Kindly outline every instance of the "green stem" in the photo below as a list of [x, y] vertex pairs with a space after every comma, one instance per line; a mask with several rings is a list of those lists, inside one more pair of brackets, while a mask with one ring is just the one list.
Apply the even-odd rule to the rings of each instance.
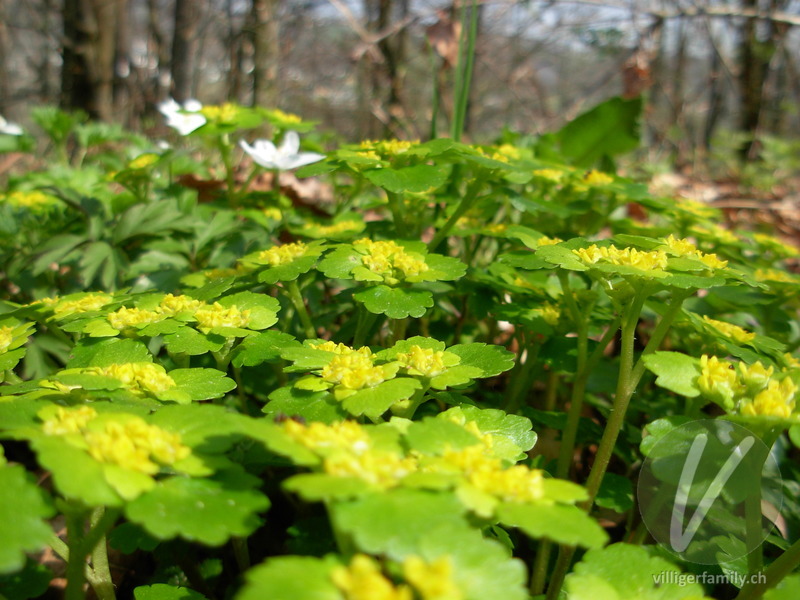
[[[104, 516], [104, 509], [101, 507], [94, 510], [91, 517], [92, 528], [102, 533], [94, 547], [91, 551], [91, 556], [93, 575], [89, 580], [98, 600], [115, 600], [115, 590], [110, 570], [105, 533], [107, 529], [100, 524]], [[113, 524], [113, 520], [108, 526], [108, 529]]]
[[355, 348], [359, 348], [363, 346], [367, 335], [377, 316], [369, 311], [362, 305], [360, 304], [358, 320], [354, 336], [353, 347]]
[[467, 9], [466, 2], [463, 6], [462, 31], [467, 31], [466, 46], [464, 48], [464, 37], [460, 41], [459, 48], [458, 75], [456, 91], [456, 103], [452, 127], [452, 138], [456, 141], [460, 141], [464, 130], [473, 68], [478, 26], [478, 13], [477, 0], [473, 0], [470, 13], [469, 29], [466, 28]]
[[560, 377], [558, 372], [555, 370], [551, 370], [548, 375], [545, 386], [544, 409], [546, 411], [551, 411], [555, 410], [558, 394], [558, 385]]
[[753, 485], [749, 486], [748, 493], [745, 499], [745, 520], [747, 547], [752, 549], [747, 556], [748, 573], [752, 575], [760, 572], [763, 568], [763, 555], [761, 547], [762, 537], [762, 519], [760, 473], [757, 472], [755, 481]]
[[82, 552], [82, 540], [84, 524], [83, 513], [70, 513], [65, 515], [67, 534], [68, 555], [70, 559], [67, 564], [66, 571], [67, 584], [64, 596], [65, 600], [85, 600], [84, 587], [86, 579], [86, 554]]
[[250, 568], [251, 564], [250, 556], [247, 538], [236, 537], [232, 537], [231, 542], [234, 555], [240, 573], [243, 573]]
[[526, 351], [526, 355], [524, 363], [520, 360], [520, 368], [515, 372], [509, 385], [509, 392], [503, 410], [508, 413], [516, 413], [519, 409], [529, 390], [530, 384], [531, 374], [537, 362], [538, 355], [541, 345], [535, 341], [524, 346], [524, 351]]
[[306, 338], [310, 339], [314, 339], [318, 337], [308, 312], [297, 281], [293, 280], [285, 283], [288, 294], [296, 310], [302, 324]]
[[756, 600], [762, 597], [765, 592], [774, 587], [788, 575], [800, 566], [800, 539], [793, 544], [764, 571], [754, 577], [755, 573], [750, 573], [749, 580], [741, 589], [735, 600]]
[[234, 172], [231, 157], [231, 147], [228, 134], [224, 134], [219, 140], [219, 144], [218, 145], [225, 171], [229, 202], [233, 207], [237, 206], [238, 199], [236, 197]]
[[551, 557], [552, 543], [548, 540], [542, 540], [537, 550], [532, 569], [532, 573], [530, 585], [530, 591], [531, 595], [536, 596], [542, 594], [544, 591], [548, 570], [550, 555]]
[[406, 331], [408, 323], [407, 317], [402, 319], [396, 319], [391, 322], [391, 343], [393, 344], [405, 339]]
[[429, 252], [435, 252], [439, 245], [448, 235], [460, 217], [464, 215], [475, 203], [478, 197], [478, 193], [483, 185], [483, 178], [479, 176], [469, 185], [465, 194], [460, 203], [445, 224], [436, 233], [428, 246]]
[[392, 214], [394, 222], [396, 234], [401, 238], [405, 238], [407, 234], [407, 225], [405, 221], [402, 198], [397, 194], [392, 192], [386, 191], [389, 208]]

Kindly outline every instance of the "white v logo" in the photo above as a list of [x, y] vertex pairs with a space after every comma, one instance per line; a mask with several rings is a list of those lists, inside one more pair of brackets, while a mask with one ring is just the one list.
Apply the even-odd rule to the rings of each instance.
[[685, 531], [681, 532], [681, 527], [691, 486], [704, 449], [708, 440], [708, 434], [699, 434], [695, 438], [689, 452], [682, 472], [673, 507], [670, 528], [670, 543], [674, 551], [683, 552], [691, 542], [703, 520], [730, 477], [755, 443], [755, 438], [751, 436], [745, 438], [735, 448], [713, 480], [703, 496], [696, 510], [689, 521]]

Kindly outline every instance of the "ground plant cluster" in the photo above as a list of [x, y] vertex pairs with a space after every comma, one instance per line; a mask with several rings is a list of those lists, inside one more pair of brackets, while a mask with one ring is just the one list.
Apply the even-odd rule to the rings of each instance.
[[[0, 200], [0, 596], [12, 600], [62, 592], [65, 598], [292, 600], [521, 600], [532, 597], [581, 599], [800, 598], [800, 527], [797, 390], [800, 381], [797, 249], [765, 231], [730, 231], [718, 210], [701, 202], [651, 195], [646, 185], [615, 174], [614, 158], [635, 148], [639, 100], [612, 99], [553, 134], [533, 139], [508, 133], [491, 146], [440, 138], [429, 141], [369, 140], [351, 146], [323, 140], [313, 124], [279, 110], [169, 102], [160, 107], [173, 131], [167, 144], [50, 108], [35, 108], [31, 116], [50, 142], [36, 151], [32, 135], [3, 121], [0, 152], [34, 153], [29, 169], [6, 178]], [[738, 472], [724, 491], [726, 506], [742, 506], [740, 515], [710, 508], [707, 521], [724, 526], [678, 554], [647, 528], [638, 474], [651, 456], [656, 487], [677, 483], [681, 473], [668, 460], [685, 455], [691, 442], [680, 426], [699, 419], [743, 426], [767, 447], [754, 472]], [[686, 491], [691, 508], [703, 493]], [[761, 486], [763, 465], [773, 484]]]

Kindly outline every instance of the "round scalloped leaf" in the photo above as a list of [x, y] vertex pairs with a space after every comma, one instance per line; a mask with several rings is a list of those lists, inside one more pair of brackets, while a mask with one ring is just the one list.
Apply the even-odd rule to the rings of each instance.
[[374, 314], [384, 314], [393, 319], [401, 319], [411, 316], [417, 318], [422, 317], [428, 309], [434, 305], [431, 291], [414, 289], [394, 288], [384, 285], [372, 286], [353, 294], [353, 298], [362, 303], [368, 311]]
[[6, 575], [0, 575], [0, 595], [7, 600], [26, 600], [30, 598], [39, 598], [46, 592], [54, 576], [53, 571], [33, 560], [27, 560], [22, 570]]
[[361, 255], [350, 245], [344, 245], [328, 253], [319, 263], [317, 267], [326, 277], [336, 279], [353, 279], [352, 272], [354, 268], [362, 265]]
[[493, 377], [514, 367], [514, 354], [499, 346], [482, 343], [472, 343], [470, 344], [461, 344], [450, 347], [447, 351], [457, 355], [461, 358], [461, 365], [468, 366], [478, 367], [483, 373], [480, 377]]
[[668, 351], [657, 351], [643, 357], [644, 365], [657, 376], [656, 385], [687, 397], [693, 398], [700, 395], [700, 391], [695, 382], [701, 374], [699, 359], [681, 353]]
[[456, 258], [437, 254], [426, 254], [425, 261], [430, 270], [423, 272], [420, 276], [420, 280], [429, 281], [452, 281], [460, 278], [464, 276], [467, 269], [467, 265]]
[[449, 171], [445, 167], [429, 165], [415, 165], [398, 169], [384, 168], [365, 171], [364, 176], [377, 186], [381, 187], [390, 192], [399, 194], [404, 192], [417, 193], [431, 193], [447, 181]]
[[341, 404], [335, 400], [331, 394], [326, 391], [320, 392], [315, 392], [297, 389], [293, 386], [287, 386], [276, 390], [269, 395], [270, 401], [264, 406], [263, 411], [270, 415], [298, 416], [310, 421], [318, 421], [328, 424], [342, 420], [348, 416]]
[[201, 355], [206, 353], [219, 351], [225, 343], [225, 337], [211, 332], [204, 334], [190, 327], [182, 327], [174, 333], [164, 336], [163, 341], [168, 351], [173, 354]]
[[443, 372], [435, 376], [430, 379], [430, 386], [435, 389], [439, 390], [443, 390], [449, 387], [453, 387], [466, 385], [472, 382], [476, 378], [484, 377], [484, 372], [481, 368], [474, 366], [460, 364], [449, 367]]
[[258, 513], [266, 510], [270, 504], [268, 498], [259, 491], [260, 479], [239, 471], [226, 471], [209, 478], [172, 477], [159, 483], [155, 488], [128, 504], [125, 510], [128, 519], [143, 526], [150, 534], [159, 539], [171, 539], [177, 537], [214, 546], [223, 545], [231, 536], [246, 537], [262, 523]]
[[595, 500], [596, 504], [601, 507], [613, 510], [621, 514], [626, 512], [633, 507], [633, 487], [630, 479], [611, 473], [606, 473], [603, 478], [601, 485]]
[[141, 586], [134, 589], [134, 596], [135, 600], [203, 600], [207, 597], [189, 588], [162, 584], [155, 584], [150, 586]]
[[204, 400], [222, 397], [228, 392], [236, 388], [236, 383], [219, 370], [211, 368], [189, 368], [187, 369], [176, 369], [169, 372], [169, 376], [175, 381], [176, 387], [158, 394], [158, 399], [181, 401], [180, 397], [188, 397], [188, 400]]
[[[273, 284], [279, 281], [292, 281], [313, 268], [319, 257], [326, 249], [322, 242], [312, 242], [306, 245], [304, 254], [285, 264], [263, 267], [263, 262], [257, 261], [258, 252], [249, 256], [253, 258], [257, 268], [262, 268], [257, 277], [259, 282]], [[244, 257], [243, 261], [246, 261], [248, 257]]]
[[3, 371], [12, 370], [24, 356], [26, 352], [26, 348], [19, 348], [17, 349], [0, 354], [0, 377], [2, 377]]
[[766, 600], [796, 600], [800, 595], [800, 574], [795, 574], [789, 576], [784, 579], [774, 588], [767, 590], [763, 597]]
[[[705, 598], [702, 585], [680, 579], [681, 571], [674, 565], [663, 558], [652, 556], [642, 547], [621, 543], [617, 543], [602, 549], [589, 550], [567, 578], [565, 582], [567, 594], [571, 600], [596, 600], [600, 598], [612, 600], [626, 600], [632, 598], [643, 600], [701, 600]], [[596, 594], [601, 591], [603, 595]]]
[[223, 297], [218, 300], [219, 304], [227, 308], [236, 305], [239, 310], [250, 310], [250, 315], [247, 327], [251, 329], [259, 330], [268, 328], [277, 322], [277, 314], [280, 309], [280, 302], [275, 298], [266, 294], [261, 294], [245, 291], [232, 295]]
[[429, 337], [415, 336], [404, 340], [397, 341], [392, 347], [376, 353], [376, 357], [383, 360], [391, 360], [395, 359], [398, 353], [405, 353], [409, 352], [412, 346], [416, 346], [426, 349], [431, 349], [435, 351], [444, 351], [446, 346], [444, 342]]
[[608, 540], [608, 535], [598, 523], [578, 507], [562, 505], [502, 503], [495, 508], [495, 517], [504, 525], [519, 528], [534, 539], [544, 538], [560, 544], [590, 548], [602, 547]]
[[357, 497], [376, 491], [365, 480], [355, 477], [336, 476], [323, 473], [303, 473], [287, 479], [283, 484], [286, 489], [299, 495], [306, 501], [325, 501]]
[[420, 382], [416, 379], [408, 378], [396, 378], [384, 382], [372, 388], [365, 388], [344, 399], [342, 403], [345, 409], [351, 414], [355, 416], [365, 415], [371, 419], [377, 419], [391, 407], [395, 402], [410, 398], [416, 391], [422, 387]]
[[125, 522], [115, 526], [108, 536], [108, 540], [111, 547], [125, 554], [131, 554], [140, 549], [149, 552], [153, 551], [160, 542], [149, 535], [139, 526], [129, 522]]
[[169, 405], [162, 408], [150, 417], [151, 424], [158, 426], [181, 436], [181, 442], [193, 448], [200, 448], [203, 453], [222, 453], [232, 446], [236, 441], [236, 435], [244, 435], [251, 419], [238, 413], [232, 412], [224, 407], [211, 404], [192, 404], [190, 405]]
[[352, 536], [358, 548], [367, 552], [377, 554], [385, 553], [394, 558], [398, 558], [415, 553], [420, 539], [430, 531], [443, 526], [449, 526], [453, 529], [470, 529], [463, 515], [465, 508], [452, 494], [434, 493], [418, 490], [399, 489], [379, 494], [373, 494], [353, 501], [335, 503], [330, 506], [332, 518], [337, 529]]
[[[577, 271], [586, 271], [589, 269], [572, 250], [586, 246], [586, 240], [580, 238], [576, 238], [560, 244], [542, 246], [536, 250], [535, 259], [536, 263], [541, 260], [568, 270]], [[520, 264], [515, 266], [526, 268], [532, 267]]]
[[437, 417], [427, 417], [420, 421], [413, 422], [407, 427], [404, 437], [410, 450], [421, 452], [427, 454], [441, 454], [447, 449], [458, 450], [481, 443], [479, 439], [460, 425], [450, 420], [441, 418]]
[[524, 453], [533, 448], [537, 440], [537, 434], [532, 430], [532, 423], [528, 418], [506, 413], [498, 409], [482, 409], [472, 406], [463, 405], [449, 409], [436, 418], [456, 420], [465, 422], [474, 421], [482, 433], [493, 435], [493, 451], [496, 456], [513, 461], [517, 461], [524, 457]]
[[28, 477], [26, 470], [21, 465], [5, 465], [0, 468], [0, 523], [4, 523], [0, 531], [0, 573], [10, 573], [21, 569], [25, 564], [25, 552], [35, 552], [44, 547], [53, 533], [51, 528], [45, 519], [53, 515], [53, 509], [48, 503], [44, 494]]
[[247, 571], [245, 575], [245, 584], [236, 596], [234, 600], [341, 600], [343, 596], [330, 577], [331, 570], [338, 564], [332, 557], [321, 559], [312, 557], [284, 556], [269, 559], [264, 563]]
[[89, 506], [120, 506], [123, 500], [106, 478], [103, 464], [95, 460], [85, 451], [70, 444], [59, 436], [40, 435], [31, 436], [31, 446], [36, 453], [40, 465], [51, 472], [56, 489], [67, 498], [81, 501]]
[[272, 330], [268, 330], [249, 337], [236, 347], [233, 354], [232, 363], [235, 367], [250, 366], [255, 366], [265, 362], [277, 361], [281, 357], [282, 352], [288, 348], [303, 347], [294, 337], [288, 334]]
[[121, 364], [135, 362], [153, 362], [153, 357], [143, 342], [137, 340], [125, 338], [121, 339], [99, 339], [83, 338], [77, 342], [71, 353], [67, 368], [106, 367], [115, 364]]

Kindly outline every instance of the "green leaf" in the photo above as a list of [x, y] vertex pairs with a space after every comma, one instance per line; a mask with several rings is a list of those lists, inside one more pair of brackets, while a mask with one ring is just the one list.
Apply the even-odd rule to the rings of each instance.
[[24, 467], [17, 465], [0, 465], [0, 523], [4, 523], [0, 531], [0, 573], [5, 574], [20, 570], [25, 564], [25, 552], [35, 552], [46, 546], [53, 531], [45, 519], [53, 515], [53, 509], [48, 503], [44, 494], [29, 477]]
[[643, 357], [644, 364], [651, 371], [657, 375], [656, 384], [664, 388], [690, 398], [699, 396], [700, 392], [695, 383], [697, 377], [701, 375], [698, 359], [678, 352], [658, 351]]
[[493, 435], [493, 451], [496, 456], [511, 461], [521, 460], [527, 451], [535, 445], [537, 438], [537, 434], [531, 430], [532, 424], [528, 418], [506, 413], [498, 409], [482, 409], [472, 406], [462, 405], [450, 409], [440, 414], [437, 418], [455, 420], [463, 424], [474, 420], [481, 433]]
[[206, 596], [188, 588], [163, 584], [155, 584], [150, 586], [141, 586], [134, 589], [134, 596], [135, 600], [204, 600]]
[[396, 378], [384, 382], [372, 388], [365, 388], [344, 399], [342, 404], [349, 413], [355, 416], [365, 415], [372, 419], [376, 419], [389, 409], [395, 402], [409, 398], [422, 387], [420, 382], [416, 379], [408, 378]]
[[169, 376], [175, 381], [176, 387], [158, 394], [159, 399], [173, 399], [179, 397], [174, 393], [186, 394], [190, 400], [203, 400], [222, 397], [228, 392], [236, 388], [236, 383], [219, 370], [211, 368], [191, 368], [187, 369], [177, 369], [169, 372]]
[[385, 285], [377, 285], [353, 294], [354, 299], [362, 302], [368, 311], [374, 314], [384, 314], [393, 319], [401, 319], [411, 316], [417, 318], [423, 317], [427, 308], [434, 306], [431, 292], [424, 290], [397, 288], [392, 288]]
[[410, 449], [427, 454], [442, 454], [446, 449], [458, 450], [481, 443], [476, 436], [468, 431], [461, 425], [451, 420], [438, 417], [427, 417], [420, 421], [411, 422], [405, 433], [405, 439]]
[[608, 536], [598, 523], [578, 507], [563, 505], [500, 503], [495, 510], [495, 515], [502, 524], [522, 529], [526, 534], [536, 539], [545, 538], [560, 544], [590, 548], [602, 547], [607, 541]]
[[369, 483], [362, 479], [355, 477], [336, 476], [323, 473], [303, 473], [292, 477], [284, 482], [284, 487], [288, 490], [298, 494], [307, 501], [321, 501], [357, 497], [373, 491]]
[[450, 347], [447, 351], [457, 355], [462, 359], [460, 365], [476, 367], [484, 373], [479, 377], [493, 377], [514, 367], [514, 354], [499, 346], [484, 344], [486, 343], [472, 343], [470, 344], [461, 344]]
[[[594, 549], [587, 552], [565, 581], [567, 593], [570, 599], [581, 600], [595, 600], [601, 598], [624, 600], [635, 598], [639, 600], [678, 600], [683, 599], [704, 600], [703, 587], [699, 583], [680, 580], [681, 572], [676, 566], [662, 558], [648, 555], [647, 550], [641, 547], [622, 543], [617, 543], [602, 549]], [[595, 590], [602, 591], [602, 596], [595, 595]]]
[[272, 415], [299, 416], [309, 421], [318, 421], [328, 424], [342, 420], [349, 415], [343, 408], [341, 404], [335, 400], [331, 394], [326, 391], [320, 392], [315, 392], [297, 389], [293, 386], [286, 386], [272, 392], [269, 396], [270, 400], [262, 410], [266, 413]]
[[177, 537], [214, 546], [223, 545], [231, 536], [246, 537], [260, 525], [261, 520], [258, 513], [266, 510], [270, 504], [267, 498], [257, 489], [261, 483], [259, 479], [240, 471], [227, 471], [205, 479], [174, 477], [161, 482], [153, 489], [128, 504], [125, 513], [130, 520], [143, 526], [150, 534], [159, 539], [171, 539]]
[[633, 505], [633, 487], [630, 479], [611, 473], [606, 473], [603, 479], [595, 501], [598, 506], [610, 509], [620, 513], [624, 513], [631, 509]]
[[277, 361], [281, 356], [282, 351], [288, 348], [302, 348], [301, 344], [291, 335], [273, 330], [269, 330], [247, 338], [235, 348], [233, 355], [232, 363], [235, 367], [250, 366], [255, 366], [265, 362]]
[[576, 118], [555, 134], [562, 154], [574, 165], [588, 168], [604, 157], [611, 157], [637, 149], [640, 143], [639, 122], [642, 110], [642, 99], [638, 97], [631, 99], [616, 97], [602, 103]]
[[66, 368], [106, 367], [115, 364], [121, 364], [135, 362], [153, 362], [153, 357], [143, 342], [131, 339], [91, 339], [83, 338], [78, 341], [73, 350]]
[[153, 538], [149, 535], [140, 527], [132, 523], [124, 523], [115, 526], [108, 536], [108, 540], [111, 547], [125, 554], [131, 554], [137, 550], [143, 550], [149, 553], [158, 546], [159, 541]]
[[320, 559], [311, 557], [283, 556], [269, 559], [264, 563], [247, 571], [245, 575], [245, 584], [235, 598], [241, 600], [342, 600], [342, 594], [334, 584], [330, 576], [331, 571], [337, 563], [332, 558]]
[[250, 316], [248, 326], [249, 328], [258, 330], [265, 329], [273, 325], [277, 322], [277, 314], [280, 308], [280, 304], [278, 300], [266, 294], [260, 294], [247, 291], [223, 297], [219, 301], [220, 305], [227, 308], [236, 305], [239, 310], [250, 310]]
[[395, 193], [409, 192], [414, 193], [430, 193], [445, 183], [448, 177], [448, 170], [440, 166], [424, 165], [417, 165], [400, 169], [384, 168], [365, 171], [363, 175], [374, 184], [385, 189], [390, 192]]
[[190, 327], [182, 327], [174, 333], [164, 336], [164, 343], [170, 353], [176, 354], [199, 355], [211, 352], [219, 351], [225, 343], [225, 337], [212, 333], [204, 334]]
[[38, 598], [46, 592], [54, 575], [52, 571], [43, 565], [29, 559], [22, 570], [6, 575], [0, 575], [0, 595], [7, 600], [27, 600], [31, 598]]
[[776, 587], [769, 590], [763, 596], [764, 600], [796, 600], [800, 595], [800, 574], [795, 574], [787, 577], [779, 583]]

